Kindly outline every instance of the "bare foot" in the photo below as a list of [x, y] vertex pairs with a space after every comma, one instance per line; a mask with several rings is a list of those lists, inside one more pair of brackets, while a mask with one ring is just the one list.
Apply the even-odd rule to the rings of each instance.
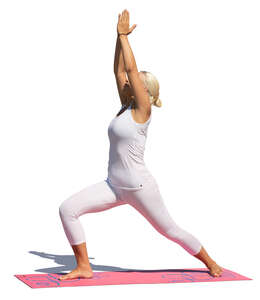
[[223, 270], [217, 263], [213, 261], [212, 263], [207, 266], [209, 270], [211, 275], [214, 277], [220, 277], [223, 271]]
[[93, 276], [93, 272], [90, 266], [77, 266], [77, 268], [76, 268], [69, 273], [58, 278], [61, 280], [72, 279], [80, 277], [83, 278], [92, 278]]

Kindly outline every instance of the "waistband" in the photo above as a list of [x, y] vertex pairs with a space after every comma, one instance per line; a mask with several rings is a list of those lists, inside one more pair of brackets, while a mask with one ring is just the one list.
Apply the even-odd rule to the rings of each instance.
[[143, 184], [138, 185], [140, 186], [135, 187], [131, 187], [119, 186], [111, 183], [111, 182], [108, 177], [106, 180], [109, 184], [110, 185], [115, 188], [125, 190], [134, 191], [141, 190], [143, 188]]
[[140, 190], [149, 185], [153, 183], [158, 184], [153, 176], [148, 176], [150, 177], [143, 178], [139, 181], [141, 181], [138, 185], [134, 187], [120, 186], [116, 184], [112, 183], [109, 177], [106, 178], [106, 182], [113, 187], [119, 189], [131, 191], [135, 191]]

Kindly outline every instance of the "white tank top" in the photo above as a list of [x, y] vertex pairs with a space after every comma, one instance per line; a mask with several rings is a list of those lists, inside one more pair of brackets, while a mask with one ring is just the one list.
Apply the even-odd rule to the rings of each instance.
[[[148, 128], [151, 121], [151, 117], [144, 123], [138, 123], [134, 120], [131, 111], [132, 103], [125, 111], [111, 121], [108, 128], [108, 133], [110, 144], [109, 154], [108, 171], [107, 179], [111, 184], [119, 187], [134, 188], [142, 187], [142, 184], [144, 180], [152, 176], [150, 172], [147, 168], [144, 161], [144, 154]], [[122, 105], [123, 108], [126, 105]]]

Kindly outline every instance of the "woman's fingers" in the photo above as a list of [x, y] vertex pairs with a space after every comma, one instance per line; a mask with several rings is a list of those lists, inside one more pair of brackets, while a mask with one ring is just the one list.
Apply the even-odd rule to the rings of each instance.
[[125, 8], [122, 13], [122, 16], [124, 20], [127, 20], [129, 17], [129, 13]]
[[121, 19], [125, 18], [124, 17], [124, 11], [122, 11], [121, 15]]
[[123, 14], [123, 19], [125, 23], [126, 20], [126, 14], [124, 9]]
[[122, 12], [122, 17], [125, 17], [129, 16], [129, 13], [125, 8]]
[[137, 24], [135, 24], [129, 29], [130, 33], [136, 28]]
[[119, 26], [121, 26], [123, 30], [124, 31], [128, 32], [127, 34], [132, 32], [135, 28], [138, 25], [134, 24], [130, 29], [129, 26], [129, 13], [125, 8], [120, 15], [120, 12], [118, 15], [118, 22]]

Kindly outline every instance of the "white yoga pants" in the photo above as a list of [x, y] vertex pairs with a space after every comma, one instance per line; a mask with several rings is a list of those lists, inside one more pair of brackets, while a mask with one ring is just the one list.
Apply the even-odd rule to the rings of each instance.
[[137, 188], [122, 188], [114, 186], [107, 179], [95, 184], [90, 185], [63, 201], [59, 208], [59, 213], [64, 231], [71, 246], [72, 245], [77, 245], [86, 242], [84, 231], [79, 219], [81, 215], [88, 213], [100, 212], [124, 204], [129, 204], [142, 214], [158, 232], [170, 240], [175, 242], [185, 249], [189, 253], [192, 255], [198, 254], [202, 246], [199, 240], [191, 234], [178, 226], [169, 214], [159, 190], [156, 180], [151, 180], [144, 182], [142, 186]]

